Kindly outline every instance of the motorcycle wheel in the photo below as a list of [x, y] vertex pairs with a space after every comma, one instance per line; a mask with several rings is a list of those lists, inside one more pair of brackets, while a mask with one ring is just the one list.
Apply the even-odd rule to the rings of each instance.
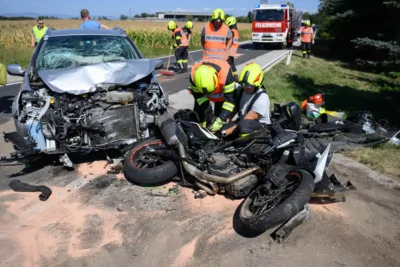
[[305, 204], [308, 202], [314, 190], [314, 178], [309, 172], [297, 169], [284, 174], [286, 183], [285, 183], [277, 190], [272, 194], [266, 193], [262, 185], [258, 186], [243, 202], [239, 212], [239, 218], [243, 225], [243, 226], [252, 231], [259, 232], [263, 232], [284, 223], [290, 219], [303, 209]]
[[124, 168], [125, 178], [132, 183], [142, 185], [155, 185], [163, 183], [172, 178], [178, 174], [178, 166], [171, 160], [166, 161], [159, 156], [147, 153], [151, 150], [168, 150], [167, 146], [163, 142], [162, 140], [154, 138], [138, 141], [131, 150], [126, 154], [124, 162]]

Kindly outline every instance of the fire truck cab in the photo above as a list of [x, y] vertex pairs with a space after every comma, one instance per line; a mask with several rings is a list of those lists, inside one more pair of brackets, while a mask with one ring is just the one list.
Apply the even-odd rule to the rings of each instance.
[[278, 44], [282, 49], [291, 46], [295, 40], [297, 28], [301, 26], [301, 12], [296, 12], [295, 9], [291, 8], [286, 4], [276, 5], [262, 4], [257, 6], [253, 11], [252, 28], [252, 39], [253, 45], [257, 48], [264, 44]]

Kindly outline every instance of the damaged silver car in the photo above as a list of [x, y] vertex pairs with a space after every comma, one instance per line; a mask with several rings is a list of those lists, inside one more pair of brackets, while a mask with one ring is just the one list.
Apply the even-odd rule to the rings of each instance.
[[156, 117], [167, 111], [168, 99], [157, 79], [154, 70], [162, 67], [162, 60], [145, 59], [133, 42], [126, 35], [122, 29], [115, 28], [111, 30], [101, 30], [77, 29], [48, 31], [36, 47], [28, 67], [25, 71], [18, 64], [7, 65], [8, 74], [24, 77], [20, 90], [12, 105], [16, 131], [4, 135], [5, 140], [12, 143], [17, 151], [11, 154], [13, 159], [33, 158], [47, 154], [59, 154], [64, 164], [71, 165], [67, 153], [87, 153], [94, 150], [105, 150], [116, 149], [123, 152], [139, 140], [151, 136]]

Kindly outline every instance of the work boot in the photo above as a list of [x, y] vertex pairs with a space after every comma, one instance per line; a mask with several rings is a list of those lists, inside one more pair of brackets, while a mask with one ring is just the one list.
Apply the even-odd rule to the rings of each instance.
[[177, 73], [181, 74], [182, 73], [186, 72], [187, 70], [185, 72], [184, 64], [186, 63], [179, 63], [179, 70], [178, 68]]
[[308, 52], [307, 57], [309, 60], [310, 58], [310, 54]]
[[303, 58], [306, 58], [307, 54], [306, 56], [306, 53], [303, 53]]

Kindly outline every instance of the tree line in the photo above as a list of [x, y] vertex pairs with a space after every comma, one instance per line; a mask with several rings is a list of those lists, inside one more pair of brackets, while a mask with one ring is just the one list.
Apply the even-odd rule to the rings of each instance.
[[310, 20], [319, 26], [319, 37], [330, 40], [332, 51], [343, 59], [354, 62], [361, 69], [380, 72], [400, 72], [400, 24], [398, 20], [400, 17], [400, 0], [320, 0], [317, 14], [309, 14]]

